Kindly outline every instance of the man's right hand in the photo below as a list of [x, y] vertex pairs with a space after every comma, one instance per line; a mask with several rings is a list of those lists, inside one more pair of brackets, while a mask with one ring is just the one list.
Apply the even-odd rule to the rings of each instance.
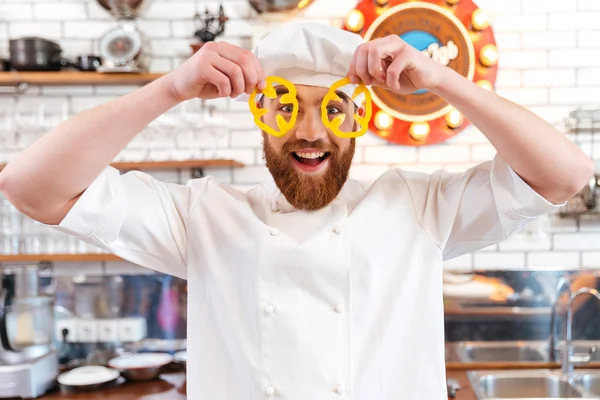
[[210, 99], [225, 97], [235, 98], [243, 93], [250, 94], [257, 87], [262, 90], [265, 86], [265, 74], [255, 55], [246, 49], [222, 41], [220, 42], [208, 42], [199, 50], [179, 67], [170, 73], [172, 93], [178, 101], [185, 101], [193, 98]]

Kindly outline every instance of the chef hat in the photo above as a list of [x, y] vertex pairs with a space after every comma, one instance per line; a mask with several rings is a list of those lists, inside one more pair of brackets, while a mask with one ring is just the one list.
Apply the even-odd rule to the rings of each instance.
[[[259, 42], [257, 46], [252, 50], [264, 70], [266, 76], [278, 76], [298, 85], [307, 85], [328, 88], [336, 82], [346, 77], [355, 51], [364, 42], [361, 36], [335, 27], [317, 23], [291, 23], [271, 32]], [[338, 90], [351, 98], [357, 85], [346, 85]], [[249, 95], [243, 94], [236, 99], [247, 102]]]

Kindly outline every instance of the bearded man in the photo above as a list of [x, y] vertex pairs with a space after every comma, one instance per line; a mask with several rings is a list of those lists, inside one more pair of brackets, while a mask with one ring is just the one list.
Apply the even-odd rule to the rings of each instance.
[[[50, 131], [0, 172], [0, 189], [19, 210], [34, 219], [147, 268], [188, 280], [188, 399], [253, 400], [263, 399], [316, 400], [347, 398], [357, 400], [446, 400], [442, 282], [443, 261], [503, 241], [530, 220], [559, 208], [584, 186], [594, 171], [591, 160], [549, 124], [522, 107], [480, 87], [393, 36], [364, 43], [360, 36], [320, 24], [293, 24], [273, 31], [251, 52], [224, 42], [208, 43], [179, 68], [136, 91], [79, 114]], [[183, 185], [163, 183], [142, 172], [119, 173], [108, 164], [150, 122], [173, 107], [192, 98], [209, 99], [227, 97], [247, 102], [263, 135], [266, 166], [274, 178], [245, 192], [205, 176]], [[497, 149], [497, 157], [461, 173], [417, 173], [395, 168], [384, 173], [368, 187], [348, 178], [355, 149], [369, 117], [369, 97], [364, 85], [375, 85], [403, 95], [423, 89], [438, 94], [474, 123]]]

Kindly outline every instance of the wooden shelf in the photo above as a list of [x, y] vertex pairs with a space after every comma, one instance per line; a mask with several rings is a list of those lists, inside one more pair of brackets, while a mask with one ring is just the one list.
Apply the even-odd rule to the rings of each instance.
[[15, 255], [0, 255], [0, 263], [34, 262], [91, 262], [114, 261], [122, 261], [121, 258], [111, 254], [17, 254]]
[[600, 211], [563, 211], [565, 212], [560, 212], [559, 215], [562, 218], [570, 218], [584, 220], [599, 220], [600, 218]]
[[[115, 162], [110, 165], [120, 170], [151, 170], [186, 169], [217, 168], [241, 168], [245, 165], [235, 160], [223, 159], [207, 159], [203, 160], [166, 161], [153, 161], [131, 162]], [[0, 164], [0, 172], [6, 165], [4, 164]]]
[[164, 74], [156, 73], [110, 73], [88, 72], [71, 71], [51, 72], [22, 72], [12, 71], [10, 72], [0, 72], [0, 85], [5, 86], [15, 86], [20, 84], [37, 85], [142, 85], [150, 82], [162, 76]]

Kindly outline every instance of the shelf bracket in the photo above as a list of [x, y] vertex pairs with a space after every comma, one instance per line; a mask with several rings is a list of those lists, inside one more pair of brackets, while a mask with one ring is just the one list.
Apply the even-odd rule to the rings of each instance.
[[192, 168], [191, 171], [191, 175], [193, 179], [199, 179], [204, 177], [205, 176], [204, 172], [204, 168]]

